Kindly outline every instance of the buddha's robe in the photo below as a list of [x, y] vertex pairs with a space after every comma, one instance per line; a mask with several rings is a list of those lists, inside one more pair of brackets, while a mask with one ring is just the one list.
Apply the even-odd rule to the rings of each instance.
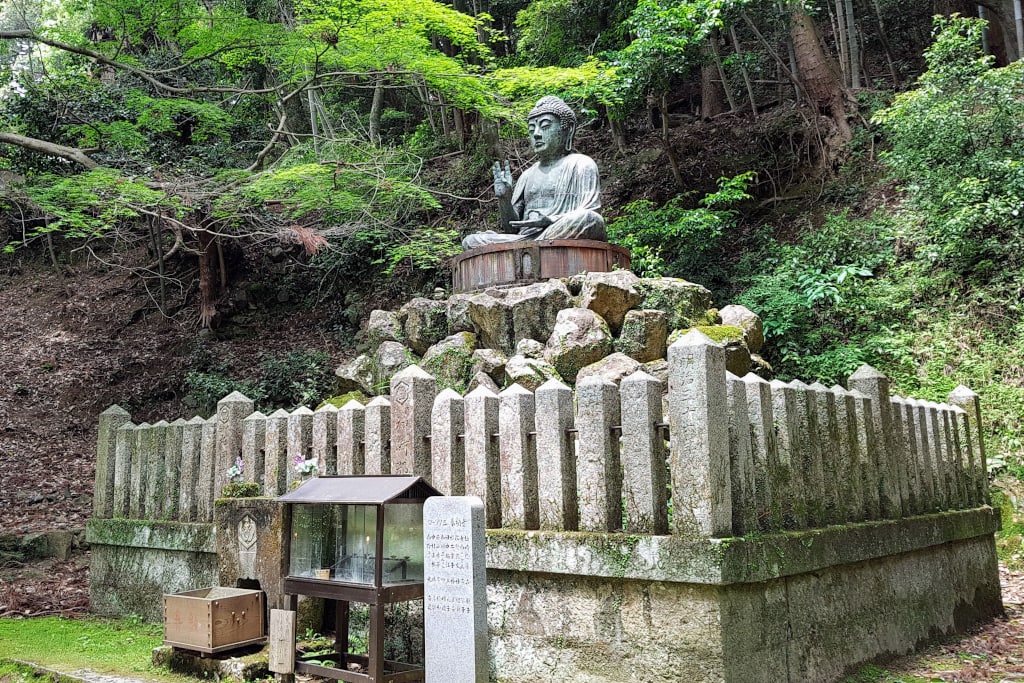
[[554, 167], [545, 173], [537, 162], [520, 176], [513, 190], [511, 202], [516, 215], [521, 221], [538, 214], [547, 216], [553, 221], [546, 228], [524, 227], [518, 233], [507, 234], [490, 231], [472, 234], [463, 239], [462, 247], [468, 249], [489, 244], [529, 240], [574, 239], [606, 240], [604, 219], [596, 212], [600, 207], [600, 180], [596, 163], [586, 155], [575, 153], [566, 156]]

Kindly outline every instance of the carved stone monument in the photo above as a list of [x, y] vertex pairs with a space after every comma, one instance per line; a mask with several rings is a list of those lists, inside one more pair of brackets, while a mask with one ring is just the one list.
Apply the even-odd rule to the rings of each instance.
[[474, 496], [429, 498], [424, 505], [424, 606], [426, 683], [485, 683], [488, 679], [488, 657], [484, 509], [482, 501]]

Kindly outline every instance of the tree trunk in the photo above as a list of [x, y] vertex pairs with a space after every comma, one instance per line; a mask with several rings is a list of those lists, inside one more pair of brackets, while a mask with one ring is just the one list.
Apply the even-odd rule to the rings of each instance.
[[628, 150], [628, 142], [623, 122], [608, 115], [609, 124], [617, 151], [621, 154], [626, 154]]
[[755, 95], [753, 90], [748, 71], [742, 57], [742, 49], [734, 29], [731, 25], [730, 27], [730, 33], [735, 52], [739, 60], [742, 75], [746, 88], [753, 115], [757, 116], [758, 112]]
[[852, 88], [857, 89], [861, 88], [861, 75], [860, 54], [854, 9], [853, 0], [844, 0], [845, 4], [848, 51], [851, 77], [850, 82]]
[[846, 119], [845, 103], [850, 98], [849, 94], [839, 77], [833, 63], [823, 51], [815, 24], [803, 8], [800, 2], [789, 4], [790, 16], [790, 29], [793, 40], [796, 59], [802, 85], [812, 103], [822, 111], [828, 113], [836, 124], [840, 137], [847, 142], [852, 139], [852, 131]]
[[372, 145], [376, 146], [380, 146], [380, 135], [381, 121], [384, 99], [384, 77], [378, 76], [375, 81], [369, 118], [369, 138]]
[[199, 260], [199, 315], [201, 327], [206, 328], [211, 328], [217, 312], [216, 303], [215, 260], [217, 256], [217, 250], [214, 243], [216, 238], [206, 230], [201, 230], [198, 234], [200, 251]]
[[661, 114], [661, 126], [662, 140], [666, 155], [669, 160], [672, 173], [677, 185], [681, 191], [685, 191], [686, 189], [677, 156], [672, 146], [669, 134], [670, 131], [667, 93], [661, 93], [659, 107]]
[[703, 56], [703, 62], [701, 72], [701, 115], [705, 118], [712, 118], [724, 112], [723, 92], [724, 78], [719, 82], [722, 72], [714, 43], [716, 36], [710, 35], [702, 48]]
[[844, 0], [835, 0], [835, 22], [833, 29], [838, 47], [840, 72], [845, 85], [849, 83], [849, 49], [848, 40], [847, 23], [844, 6]]
[[884, 50], [887, 64], [892, 80], [894, 89], [898, 89], [900, 85], [901, 81], [895, 67], [891, 46], [888, 40], [887, 33], [880, 5], [878, 0], [872, 0], [872, 4], [875, 12], [879, 30], [879, 37]]

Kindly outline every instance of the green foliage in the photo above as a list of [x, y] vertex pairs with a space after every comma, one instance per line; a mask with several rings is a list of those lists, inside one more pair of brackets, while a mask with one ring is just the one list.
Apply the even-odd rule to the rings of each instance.
[[[44, 226], [35, 228], [26, 234], [29, 239], [48, 233], [58, 233], [70, 239], [85, 239], [101, 237], [127, 223], [139, 218], [143, 211], [154, 212], [165, 211], [172, 215], [177, 211], [176, 202], [160, 191], [148, 188], [142, 183], [124, 176], [112, 169], [100, 168], [81, 174], [65, 177], [47, 174], [41, 176], [33, 183], [24, 188], [26, 194], [48, 219]], [[3, 251], [10, 253], [19, 245], [13, 242], [6, 244]]]
[[225, 485], [221, 492], [221, 497], [226, 498], [244, 498], [257, 497], [262, 495], [262, 487], [259, 483], [253, 482], [232, 482]]
[[324, 397], [328, 396], [333, 385], [333, 370], [330, 364], [330, 355], [324, 351], [290, 351], [282, 357], [262, 353], [255, 376], [242, 379], [237, 378], [228, 367], [220, 364], [204, 365], [201, 361], [202, 351], [194, 356], [199, 361], [198, 368], [188, 372], [185, 378], [185, 388], [188, 395], [187, 402], [202, 415], [209, 415], [215, 413], [218, 401], [233, 391], [238, 391], [254, 401], [259, 409], [266, 413], [278, 408], [292, 409], [301, 405], [317, 405]]
[[716, 251], [721, 238], [729, 228], [734, 226], [738, 213], [734, 205], [750, 197], [745, 190], [755, 175], [751, 171], [733, 177], [719, 179], [719, 190], [700, 199], [698, 208], [685, 208], [684, 197], [676, 197], [660, 208], [645, 199], [626, 205], [622, 216], [608, 225], [609, 241], [630, 249], [632, 256], [632, 270], [643, 277], [696, 275], [706, 267], [709, 259]]
[[1024, 119], [1024, 63], [1018, 61], [1002, 69], [992, 69], [992, 58], [980, 53], [982, 20], [936, 17], [936, 41], [925, 53], [929, 71], [922, 75], [915, 90], [897, 96], [892, 106], [876, 113], [873, 120], [888, 133], [893, 147], [884, 157], [895, 175], [907, 183], [907, 188], [923, 218], [920, 229], [909, 235], [926, 258], [982, 282], [1002, 272], [1015, 271], [1024, 263], [1024, 130], [1018, 123]]
[[562, 67], [576, 67], [590, 56], [609, 50], [621, 49], [627, 41], [625, 20], [636, 4], [630, 0], [619, 2], [612, 0], [535, 0], [517, 14], [515, 24], [518, 35], [517, 49], [524, 61], [536, 66], [552, 65]]

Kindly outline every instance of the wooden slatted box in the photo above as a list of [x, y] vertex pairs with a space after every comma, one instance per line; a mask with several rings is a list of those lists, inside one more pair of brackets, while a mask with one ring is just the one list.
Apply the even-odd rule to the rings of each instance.
[[265, 641], [263, 592], [258, 590], [217, 587], [212, 587], [175, 594], [164, 595], [164, 643], [175, 648], [191, 650], [206, 654], [213, 654], [256, 643]]

